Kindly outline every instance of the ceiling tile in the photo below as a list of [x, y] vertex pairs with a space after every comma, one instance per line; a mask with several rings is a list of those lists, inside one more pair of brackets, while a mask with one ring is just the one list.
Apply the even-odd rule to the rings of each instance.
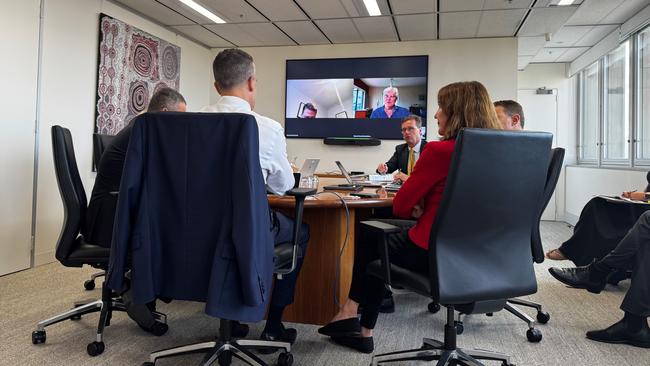
[[316, 20], [315, 22], [333, 43], [352, 43], [363, 42], [363, 39], [356, 29], [354, 24], [351, 19], [327, 19], [323, 20]]
[[591, 25], [596, 24], [622, 3], [625, 0], [590, 0], [579, 7], [567, 22], [568, 25], [582, 25], [580, 24]]
[[543, 35], [547, 33], [553, 33], [557, 31], [575, 11], [577, 7], [568, 7], [558, 7], [534, 9], [530, 11], [530, 13], [522, 27], [521, 27], [518, 36], [534, 36]]
[[469, 38], [475, 37], [480, 19], [481, 13], [480, 11], [476, 11], [472, 12], [465, 12], [443, 13], [440, 14], [440, 39]]
[[216, 14], [224, 17], [227, 22], [237, 23], [244, 22], [262, 22], [267, 20], [256, 10], [245, 1], [241, 0], [200, 0], [201, 3], [211, 10], [213, 10]]
[[532, 60], [532, 62], [540, 63], [549, 62], [554, 62], [565, 52], [570, 48], [542, 48], [538, 53]]
[[291, 21], [287, 22], [276, 22], [275, 24], [279, 27], [298, 43], [302, 45], [315, 44], [329, 44], [329, 42], [325, 36], [317, 29], [311, 21]]
[[577, 47], [575, 48], [570, 48], [559, 57], [556, 61], [557, 62], [571, 62], [581, 55], [589, 49], [589, 47]]
[[491, 11], [483, 11], [482, 13], [477, 35], [479, 37], [510, 37], [514, 35], [519, 24], [523, 18], [527, 10], [495, 10]]
[[523, 56], [532, 56], [536, 55], [539, 51], [546, 43], [545, 37], [518, 37], [518, 55]]
[[443, 12], [466, 11], [478, 10], [482, 10], [483, 6], [484, 0], [440, 0], [440, 11]]
[[519, 56], [518, 59], [518, 70], [524, 70], [527, 65], [531, 62], [534, 56]]
[[343, 18], [349, 16], [344, 6], [337, 0], [333, 1], [311, 0], [295, 0], [309, 16], [313, 19], [338, 18]]
[[222, 38], [199, 25], [191, 25], [187, 26], [183, 25], [175, 26], [173, 28], [193, 39], [200, 42], [209, 47], [219, 48], [224, 47], [232, 47], [233, 45]]
[[403, 41], [416, 40], [429, 40], [436, 39], [437, 25], [436, 27], [437, 18], [436, 14], [403, 15], [394, 17], [400, 37]]
[[556, 32], [552, 36], [552, 40], [545, 46], [554, 47], [562, 47], [571, 46], [579, 40], [594, 27], [588, 26], [563, 26]]
[[435, 10], [436, 0], [392, 0], [390, 4], [393, 12], [393, 14], [412, 14], [431, 13], [437, 11]]
[[[155, 0], [159, 3], [177, 12], [199, 24], [210, 23], [211, 21], [207, 18], [203, 16], [186, 6], [181, 3], [177, 0]], [[139, 2], [141, 0], [134, 0]]]
[[601, 20], [600, 24], [621, 24], [628, 20], [638, 12], [643, 9], [650, 4], [649, 0], [627, 0], [622, 3], [615, 9]]
[[531, 3], [531, 0], [514, 0], [510, 1], [504, 0], [485, 0], [485, 3], [483, 7], [484, 10], [493, 9], [528, 9]]
[[153, 0], [116, 0], [120, 3], [136, 11], [165, 25], [190, 25], [195, 24], [195, 22], [159, 3]]
[[391, 17], [383, 17], [373, 16], [375, 17], [354, 18], [353, 21], [355, 24], [364, 41], [369, 42], [392, 41], [398, 41], [397, 34]]
[[247, 0], [249, 3], [265, 16], [273, 21], [307, 20], [309, 19], [292, 0], [275, 0], [271, 1], [265, 0]]
[[593, 46], [617, 28], [619, 26], [613, 25], [599, 25], [595, 26], [581, 38], [572, 45], [582, 47], [589, 46]]
[[207, 28], [240, 47], [249, 46], [262, 46], [295, 45], [295, 43], [281, 31], [271, 23], [242, 23], [240, 24], [216, 24], [206, 25]]

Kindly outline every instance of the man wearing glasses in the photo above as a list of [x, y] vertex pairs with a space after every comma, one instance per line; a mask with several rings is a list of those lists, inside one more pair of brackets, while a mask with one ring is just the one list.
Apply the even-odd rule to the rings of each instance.
[[381, 174], [387, 174], [398, 170], [394, 177], [403, 182], [407, 180], [426, 143], [421, 137], [421, 131], [422, 121], [420, 117], [416, 115], [409, 115], [403, 118], [401, 126], [402, 136], [406, 143], [397, 145], [394, 153], [390, 160], [384, 163], [378, 165], [377, 172]]

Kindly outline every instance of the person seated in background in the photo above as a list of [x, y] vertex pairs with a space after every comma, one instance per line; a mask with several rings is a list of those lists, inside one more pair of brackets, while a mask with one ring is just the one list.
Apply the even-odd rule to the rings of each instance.
[[400, 107], [396, 104], [399, 98], [399, 92], [397, 88], [393, 87], [388, 87], [383, 90], [383, 99], [384, 103], [382, 107], [378, 107], [372, 111], [370, 118], [404, 118], [410, 114], [407, 108]]
[[[86, 241], [107, 248], [111, 247], [112, 234], [117, 200], [116, 194], [119, 190], [126, 153], [132, 130], [132, 120], [115, 136], [112, 143], [106, 147], [98, 165], [96, 177], [89, 204], [86, 213], [82, 233]], [[166, 111], [185, 112], [187, 107], [185, 99], [180, 93], [170, 88], [162, 88], [152, 96], [146, 112], [159, 112]]]
[[[286, 142], [283, 129], [278, 122], [254, 112], [257, 88], [254, 62], [252, 56], [240, 49], [227, 49], [218, 53], [213, 62], [214, 86], [220, 97], [215, 104], [203, 108], [201, 112], [244, 113], [254, 116], [258, 126], [259, 136], [259, 155], [262, 172], [268, 191], [281, 195], [294, 187], [295, 179], [286, 153]], [[309, 225], [301, 223], [298, 241], [301, 255], [298, 260], [294, 271], [274, 283], [266, 324], [259, 338], [264, 340], [294, 343], [297, 337], [297, 331], [292, 328], [285, 328], [281, 321], [284, 308], [293, 303], [296, 284], [307, 248], [309, 237]], [[276, 245], [291, 241], [295, 223], [294, 219], [279, 212], [271, 211], [272, 223], [271, 231]]]
[[[439, 127], [438, 132], [441, 136], [441, 141], [429, 142], [423, 151], [409, 178], [394, 197], [393, 204], [393, 215], [404, 220], [380, 220], [400, 227], [401, 231], [388, 236], [388, 250], [391, 263], [425, 273], [429, 271], [428, 249], [430, 232], [443, 195], [444, 188], [454, 149], [456, 136], [462, 128], [479, 128], [502, 129], [487, 91], [481, 83], [474, 81], [449, 84], [441, 89], [438, 94], [438, 110], [435, 115]], [[330, 337], [337, 343], [368, 354], [374, 350], [373, 333], [378, 316], [378, 309], [386, 291], [385, 283], [382, 279], [366, 274], [366, 268], [369, 263], [379, 258], [377, 244], [371, 237], [364, 237], [362, 233], [355, 244], [355, 254], [352, 280], [348, 299], [328, 325], [318, 329], [319, 333]], [[360, 321], [356, 316], [360, 304], [362, 308]]]
[[[558, 248], [548, 251], [546, 257], [552, 260], [571, 260], [576, 266], [583, 266], [589, 264], [595, 259], [601, 259], [610, 252], [625, 235], [643, 213], [650, 209], [650, 205], [621, 202], [614, 202], [601, 197], [595, 197], [588, 201], [582, 210], [578, 221], [575, 226], [573, 235]], [[635, 200], [646, 200], [644, 192], [624, 192], [621, 196]], [[645, 191], [650, 190], [650, 171], [646, 177], [649, 184]]]
[[303, 107], [303, 109], [300, 118], [316, 118], [317, 113], [317, 109], [315, 107], [312, 103], [305, 103]]
[[505, 130], [523, 130], [525, 120], [522, 106], [517, 102], [513, 100], [502, 100], [494, 102], [494, 104], [496, 113], [498, 118], [502, 125]]
[[[115, 136], [112, 143], [106, 147], [105, 151], [102, 155], [97, 170], [97, 174], [82, 229], [82, 235], [86, 241], [107, 248], [111, 247], [113, 228], [117, 202], [117, 193], [119, 189], [128, 146], [133, 126], [133, 120]], [[167, 329], [166, 325], [156, 321], [151, 311], [155, 310], [155, 301], [146, 305], [140, 304], [132, 304], [131, 299], [131, 292], [127, 290], [122, 296], [128, 316], [138, 324], [144, 330], [157, 335], [163, 335]], [[161, 112], [168, 111], [185, 112], [187, 107], [185, 99], [180, 93], [170, 88], [162, 88], [152, 96], [146, 112]]]
[[586, 332], [586, 337], [594, 341], [619, 344], [621, 343], [644, 348], [650, 348], [650, 330], [648, 326], [647, 319], [650, 314], [650, 212], [644, 212], [629, 231], [611, 252], [602, 258], [586, 266], [571, 268], [559, 268], [553, 267], [548, 270], [553, 277], [565, 284], [575, 288], [586, 289], [593, 293], [600, 293], [606, 285], [607, 277], [614, 271], [633, 267], [631, 284], [620, 307], [624, 312], [624, 318], [606, 329]]
[[416, 115], [408, 115], [402, 119], [401, 128], [401, 132], [405, 143], [396, 146], [394, 154], [387, 162], [379, 164], [376, 171], [380, 174], [387, 174], [399, 170], [395, 177], [403, 182], [407, 180], [427, 142], [421, 138], [421, 133], [422, 121], [420, 117]]

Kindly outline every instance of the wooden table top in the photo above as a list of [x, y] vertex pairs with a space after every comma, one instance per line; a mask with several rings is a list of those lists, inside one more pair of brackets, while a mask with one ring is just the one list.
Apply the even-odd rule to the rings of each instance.
[[[394, 193], [384, 191], [386, 190], [375, 188], [366, 188], [358, 192], [371, 193], [378, 193], [381, 198], [361, 198], [354, 196], [350, 196], [350, 193], [357, 193], [350, 191], [324, 191], [322, 187], [332, 185], [347, 183], [343, 178], [330, 178], [320, 177], [319, 182], [318, 192], [315, 196], [309, 197], [305, 200], [305, 208], [338, 208], [343, 207], [342, 199], [331, 192], [339, 194], [347, 204], [349, 208], [363, 208], [386, 207], [391, 207]], [[273, 208], [293, 208], [295, 201], [293, 197], [289, 196], [268, 195], [269, 204]]]

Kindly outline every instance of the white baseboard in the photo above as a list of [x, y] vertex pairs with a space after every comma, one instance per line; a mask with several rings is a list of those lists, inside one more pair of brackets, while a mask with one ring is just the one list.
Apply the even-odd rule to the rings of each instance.
[[54, 262], [56, 260], [54, 251], [48, 251], [46, 252], [38, 253], [35, 255], [34, 262], [34, 267]]

